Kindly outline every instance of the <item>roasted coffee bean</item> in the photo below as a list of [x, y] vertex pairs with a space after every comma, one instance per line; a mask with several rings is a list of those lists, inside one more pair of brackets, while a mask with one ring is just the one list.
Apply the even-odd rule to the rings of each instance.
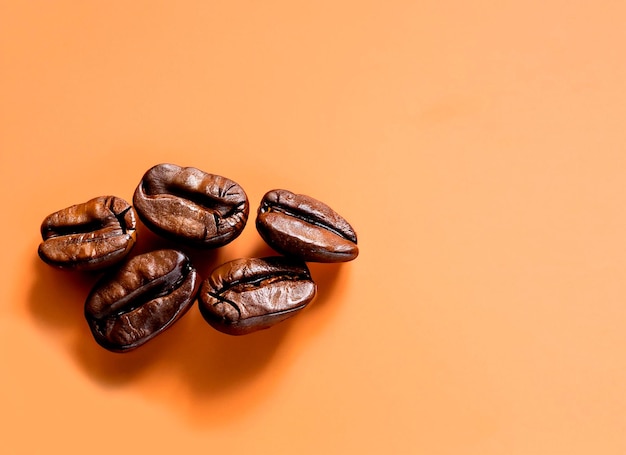
[[85, 316], [96, 342], [110, 351], [123, 352], [137, 348], [167, 329], [188, 311], [195, 300], [200, 283], [196, 271], [184, 253], [170, 249], [164, 249], [138, 255], [126, 262], [117, 270], [103, 277], [95, 286], [85, 302]]
[[276, 257], [239, 259], [228, 262], [215, 269], [208, 278], [203, 281], [198, 296], [199, 308], [204, 318], [211, 326], [220, 331], [232, 335], [242, 335], [268, 328], [298, 313], [316, 296], [316, 285], [311, 278], [309, 271], [305, 263], [291, 258], [276, 256]]
[[314, 262], [345, 262], [355, 259], [358, 254], [357, 240], [356, 233], [347, 221], [327, 205], [309, 196], [293, 193], [286, 190], [279, 189], [270, 191], [264, 195], [257, 214], [256, 225], [258, 231], [267, 244], [281, 254], [297, 257], [305, 261]]
[[246, 193], [236, 182], [222, 176], [210, 174], [193, 167], [182, 167], [172, 164], [159, 164], [147, 171], [135, 191], [133, 201], [136, 210], [140, 218], [148, 228], [165, 238], [195, 247], [216, 248], [231, 242], [240, 234], [246, 224], [249, 212], [249, 205]]
[[43, 240], [38, 249], [38, 254], [43, 261], [54, 267], [77, 270], [99, 270], [122, 261], [134, 246], [136, 238], [136, 225], [135, 212], [129, 203], [120, 198], [112, 196], [102, 196], [58, 211], [45, 218], [41, 226], [41, 233]]

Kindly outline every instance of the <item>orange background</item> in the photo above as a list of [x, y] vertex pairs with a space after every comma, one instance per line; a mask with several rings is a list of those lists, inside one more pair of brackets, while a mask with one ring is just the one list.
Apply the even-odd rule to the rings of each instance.
[[[82, 453], [465, 454], [626, 454], [626, 127], [626, 8], [622, 2], [544, 1], [231, 1], [0, 2], [0, 182], [2, 193], [0, 319], [2, 453]], [[349, 220], [359, 235], [360, 256], [350, 264], [310, 266], [319, 287], [318, 300], [296, 317], [272, 329], [244, 337], [221, 335], [204, 323], [195, 307], [174, 327], [137, 351], [118, 356], [96, 346], [82, 317], [82, 305], [94, 278], [51, 270], [38, 259], [39, 225], [47, 214], [98, 195], [113, 194], [129, 200], [143, 172], [160, 161], [192, 166], [231, 178], [243, 186], [251, 200], [251, 220], [241, 237], [202, 263], [203, 274], [220, 261], [267, 252], [254, 227], [255, 209], [266, 190], [279, 187], [321, 198]]]

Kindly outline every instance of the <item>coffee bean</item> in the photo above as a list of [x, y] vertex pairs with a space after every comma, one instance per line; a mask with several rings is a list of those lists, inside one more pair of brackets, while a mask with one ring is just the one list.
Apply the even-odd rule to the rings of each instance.
[[202, 284], [198, 296], [199, 308], [205, 320], [217, 330], [232, 335], [242, 335], [268, 328], [298, 313], [316, 296], [316, 286], [305, 263], [297, 260], [280, 256], [275, 257], [238, 259], [228, 262], [216, 268]]
[[164, 249], [138, 255], [126, 262], [117, 270], [103, 277], [95, 286], [85, 302], [85, 316], [96, 342], [110, 351], [123, 352], [137, 348], [164, 331], [186, 313], [195, 300], [200, 283], [196, 271], [184, 253], [170, 249]]
[[40, 226], [43, 242], [39, 245], [38, 254], [43, 261], [54, 267], [77, 270], [99, 270], [110, 266], [123, 260], [135, 244], [136, 236], [136, 226], [135, 211], [127, 201], [114, 196], [102, 196], [58, 211], [46, 217]]
[[210, 174], [193, 167], [182, 167], [172, 164], [159, 164], [147, 171], [144, 175], [134, 194], [133, 202], [140, 218], [148, 228], [165, 238], [193, 247], [216, 248], [231, 242], [241, 233], [247, 221], [249, 210], [247, 195], [239, 185], [230, 179], [217, 175]]
[[256, 226], [258, 231], [267, 244], [281, 254], [297, 257], [305, 261], [314, 262], [345, 262], [355, 259], [358, 254], [357, 240], [356, 233], [347, 221], [324, 203], [306, 195], [296, 194], [286, 190], [278, 189], [267, 192], [264, 196], [259, 207], [256, 222]]

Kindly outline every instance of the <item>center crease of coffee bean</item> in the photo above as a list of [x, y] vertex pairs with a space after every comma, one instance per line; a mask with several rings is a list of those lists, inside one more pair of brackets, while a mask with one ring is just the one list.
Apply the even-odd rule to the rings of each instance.
[[261, 208], [261, 213], [278, 212], [305, 222], [329, 231], [349, 241], [355, 241], [343, 233], [334, 228], [333, 226], [323, 222], [319, 218], [311, 216], [311, 215], [305, 212], [286, 208], [282, 206], [264, 203]]
[[278, 274], [271, 274], [255, 277], [246, 278], [229, 282], [223, 285], [221, 289], [217, 292], [220, 294], [237, 287], [247, 290], [261, 287], [275, 282], [284, 281], [296, 281], [309, 278], [296, 273], [290, 274], [282, 272]]
[[111, 207], [112, 212], [115, 216], [118, 221], [118, 222], [123, 234], [127, 234], [127, 228], [125, 218], [126, 214], [132, 209], [132, 205], [127, 208], [119, 213], [115, 213]]
[[[226, 218], [239, 212], [242, 206], [245, 205], [245, 201], [238, 202], [237, 204], [226, 204], [219, 198], [223, 198], [222, 193], [218, 194], [218, 196], [202, 193], [182, 190], [179, 188], [172, 187], [167, 189], [166, 196], [180, 198], [190, 201], [203, 208], [209, 210], [218, 215], [222, 218]], [[158, 197], [164, 193], [154, 193], [144, 186], [144, 190], [147, 196]]]
[[191, 269], [189, 264], [185, 264], [181, 269], [176, 268], [138, 288], [111, 304], [108, 308], [94, 315], [97, 318], [114, 318], [123, 314], [131, 312], [142, 306], [149, 301], [168, 295], [174, 290], [178, 288], [185, 280], [188, 274]]
[[216, 306], [222, 303], [225, 303], [229, 305], [236, 310], [238, 314], [238, 318], [241, 318], [241, 311], [238, 305], [233, 301], [217, 293], [212, 292], [208, 292], [208, 295], [216, 299], [218, 301], [213, 304], [213, 306]]

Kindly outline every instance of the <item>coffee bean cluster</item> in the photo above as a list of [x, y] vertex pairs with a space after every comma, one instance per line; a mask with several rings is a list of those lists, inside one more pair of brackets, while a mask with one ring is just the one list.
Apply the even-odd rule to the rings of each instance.
[[[264, 195], [257, 212], [256, 227], [261, 237], [279, 255], [260, 258], [243, 258], [230, 261], [217, 267], [203, 281], [183, 248], [211, 250], [225, 246], [240, 235], [247, 223], [250, 210], [248, 196], [239, 184], [225, 177], [209, 173], [193, 167], [183, 167], [173, 164], [157, 164], [144, 174], [134, 192], [132, 204], [116, 196], [102, 196], [60, 210], [46, 217], [41, 226], [42, 241], [38, 249], [39, 258], [55, 268], [82, 271], [105, 271], [87, 297], [84, 310], [86, 320], [97, 344], [113, 352], [128, 352], [144, 344], [170, 327], [184, 315], [196, 301], [205, 321], [220, 332], [232, 335], [243, 335], [269, 328], [301, 311], [314, 299], [317, 289], [306, 262], [347, 262], [358, 256], [356, 233], [349, 223], [326, 204], [311, 197], [282, 189], [271, 190]], [[161, 249], [131, 256], [137, 237], [137, 218], [155, 234], [181, 247]]]

